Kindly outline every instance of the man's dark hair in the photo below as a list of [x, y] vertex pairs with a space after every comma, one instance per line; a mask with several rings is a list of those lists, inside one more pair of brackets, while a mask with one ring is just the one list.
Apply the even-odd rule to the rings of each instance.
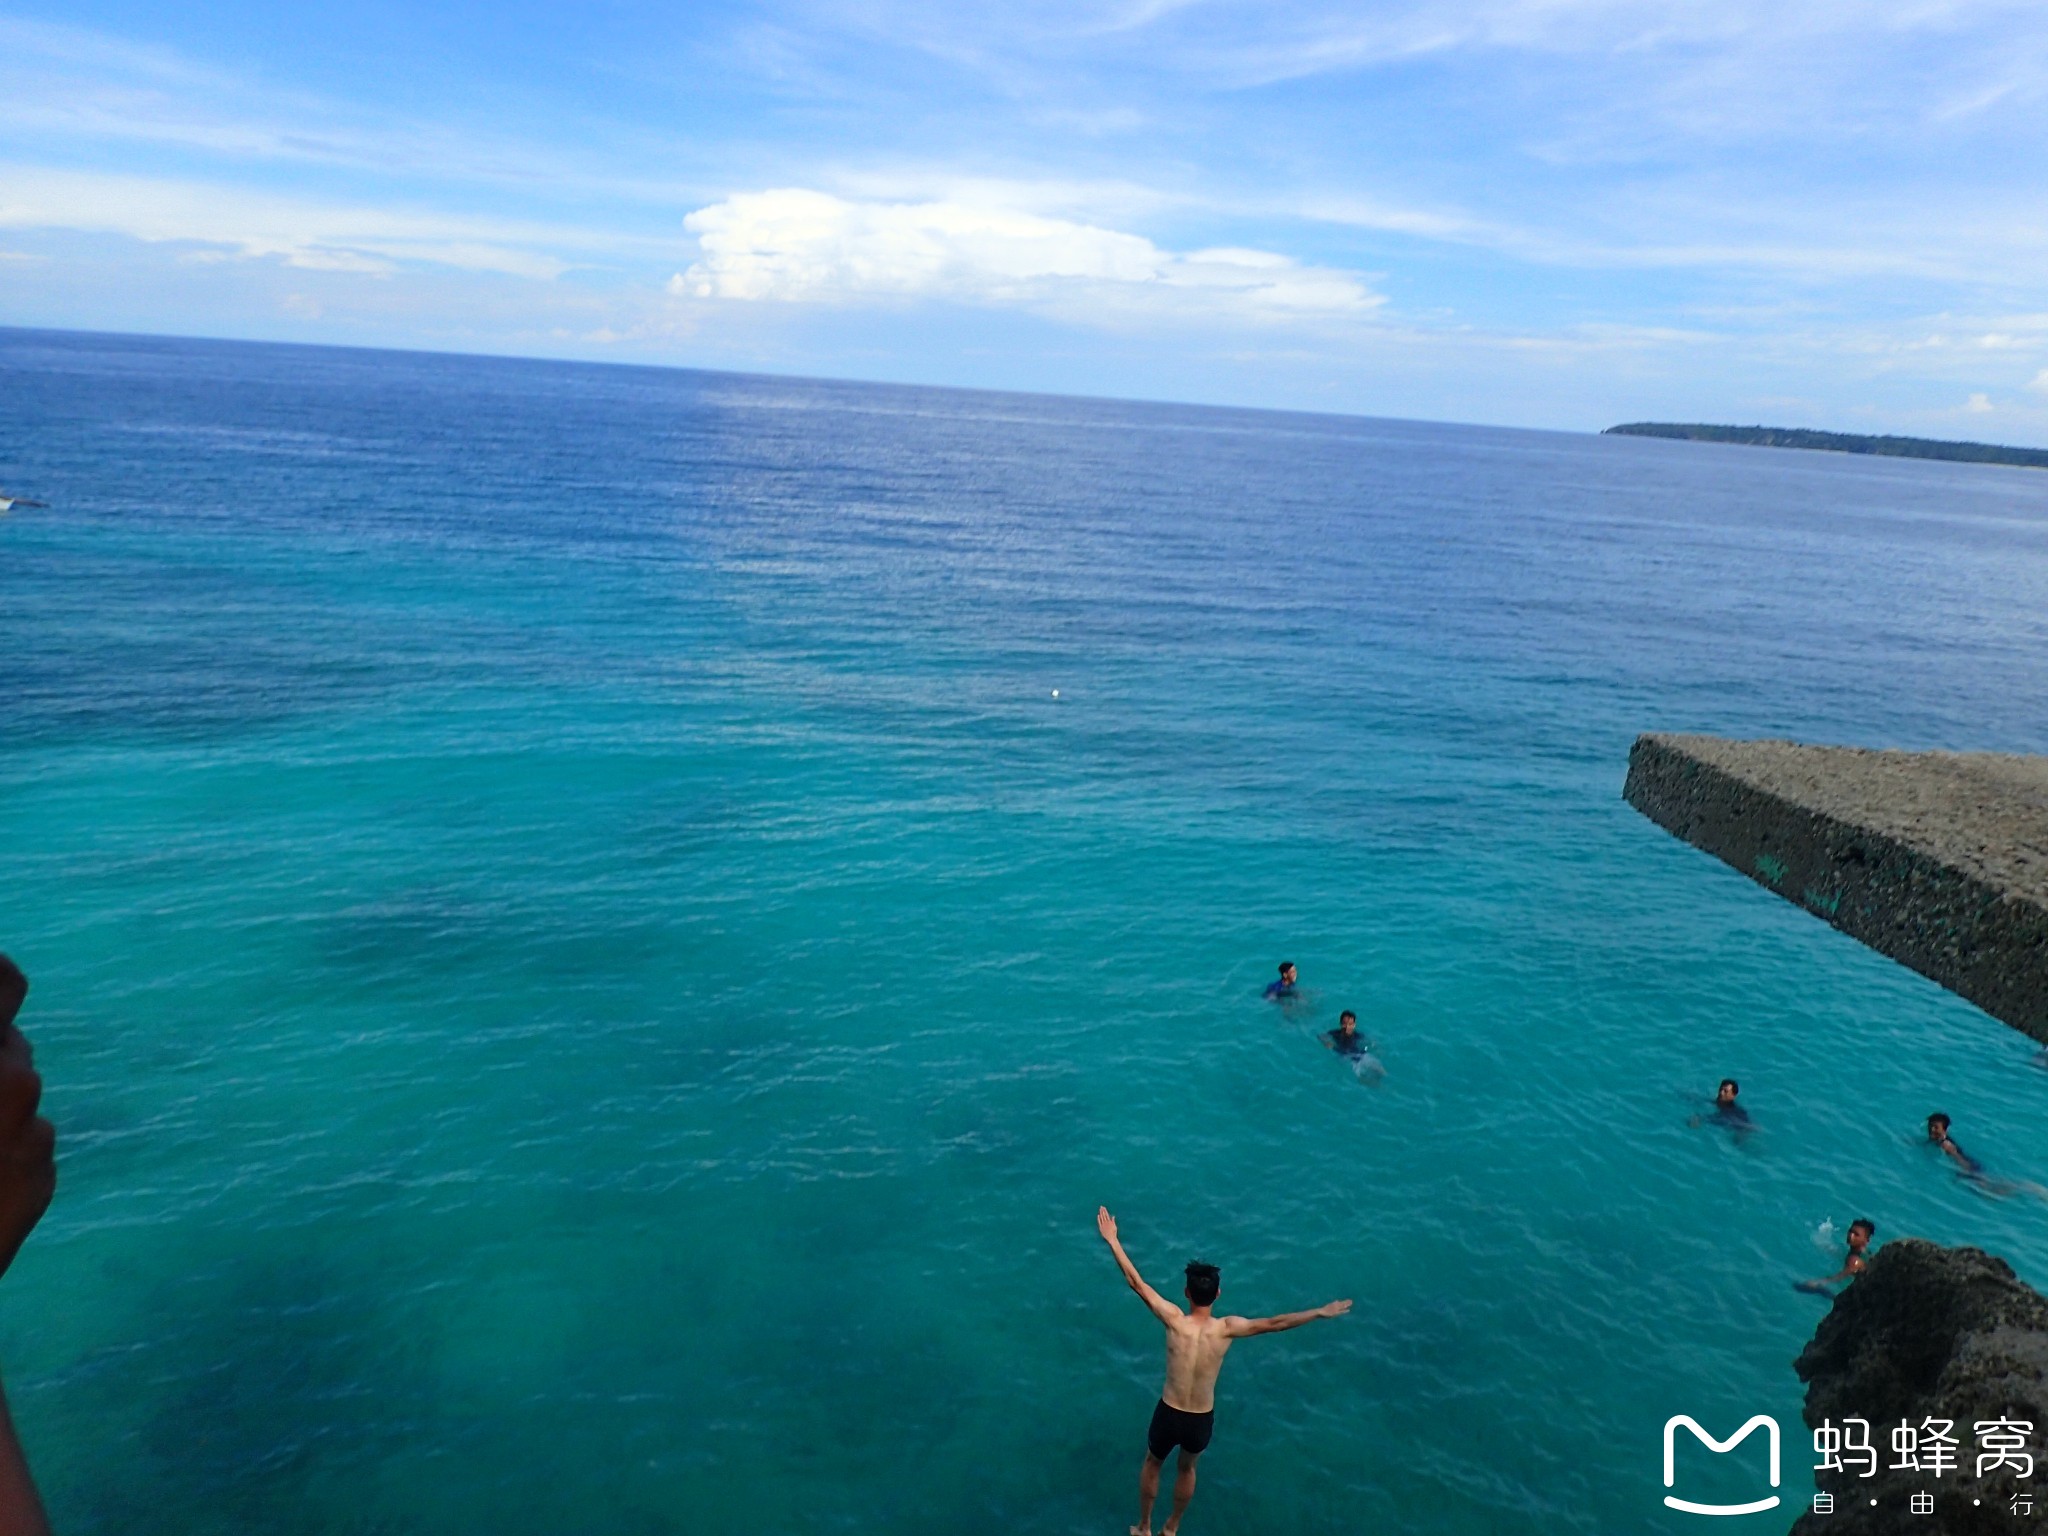
[[1928, 1117], [1930, 1124], [1938, 1124], [1945, 1132], [1952, 1123], [1950, 1118], [1946, 1113], [1936, 1112]]
[[1355, 1012], [1349, 1009], [1341, 1011], [1339, 1020], [1340, 1024], [1345, 1021], [1349, 1020], [1355, 1023], [1356, 1019]]
[[1289, 970], [1296, 968], [1294, 962], [1290, 961], [1281, 961], [1278, 967], [1279, 972], [1283, 973]]
[[1211, 1305], [1220, 1293], [1220, 1271], [1216, 1266], [1198, 1261], [1189, 1263], [1186, 1267], [1186, 1295], [1190, 1302], [1197, 1306]]
[[1857, 1228], [1862, 1228], [1871, 1235], [1875, 1235], [1875, 1224], [1869, 1220], [1864, 1218], [1853, 1220], [1848, 1231], [1854, 1232]]
[[1739, 1083], [1731, 1078], [1721, 1080], [1719, 1087], [1728, 1088], [1733, 1090], [1739, 1094]]

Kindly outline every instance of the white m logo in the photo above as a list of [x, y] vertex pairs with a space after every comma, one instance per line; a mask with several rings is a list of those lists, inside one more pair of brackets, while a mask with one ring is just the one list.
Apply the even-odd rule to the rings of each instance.
[[[1663, 1462], [1664, 1484], [1668, 1489], [1675, 1484], [1675, 1432], [1681, 1424], [1714, 1453], [1729, 1452], [1761, 1426], [1768, 1431], [1771, 1487], [1780, 1485], [1780, 1430], [1776, 1421], [1764, 1413], [1754, 1416], [1726, 1441], [1716, 1440], [1688, 1415], [1680, 1414], [1667, 1420], [1663, 1432]], [[1682, 1500], [1667, 1494], [1663, 1503], [1677, 1510], [1711, 1516], [1736, 1516], [1773, 1509], [1781, 1502], [1777, 1495], [1741, 1505], [1711, 1505]]]

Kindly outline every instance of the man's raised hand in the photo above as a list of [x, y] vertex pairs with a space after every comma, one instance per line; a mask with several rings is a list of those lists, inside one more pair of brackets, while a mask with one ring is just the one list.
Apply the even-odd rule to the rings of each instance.
[[1317, 1315], [1326, 1318], [1333, 1318], [1348, 1313], [1352, 1306], [1352, 1302], [1349, 1298], [1330, 1302], [1317, 1309]]
[[1116, 1220], [1104, 1205], [1098, 1208], [1097, 1221], [1098, 1231], [1105, 1241], [1114, 1244], [1118, 1239], [1118, 1230]]
[[54, 1133], [51, 1123], [37, 1114], [42, 1084], [34, 1069], [30, 1044], [12, 1022], [27, 992], [26, 978], [10, 960], [0, 955], [0, 1274], [4, 1272], [50, 1202], [55, 1188]]

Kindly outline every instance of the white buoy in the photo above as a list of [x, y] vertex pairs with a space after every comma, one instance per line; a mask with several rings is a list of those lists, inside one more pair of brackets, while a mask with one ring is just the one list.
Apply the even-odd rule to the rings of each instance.
[[1060, 692], [1056, 688], [1051, 691], [1052, 698], [1056, 699], [1060, 697]]

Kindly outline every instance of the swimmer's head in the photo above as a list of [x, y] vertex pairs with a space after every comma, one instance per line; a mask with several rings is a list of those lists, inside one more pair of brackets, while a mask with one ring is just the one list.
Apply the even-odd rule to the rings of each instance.
[[1281, 962], [1278, 968], [1279, 977], [1282, 982], [1291, 985], [1296, 981], [1296, 965], [1292, 962]]
[[1928, 1136], [1931, 1141], [1941, 1141], [1946, 1139], [1951, 1125], [1950, 1116], [1937, 1112], [1928, 1117], [1927, 1126]]
[[1734, 1103], [1739, 1093], [1739, 1085], [1737, 1081], [1731, 1078], [1722, 1080], [1718, 1087], [1716, 1097], [1717, 1103], [1725, 1105]]
[[1851, 1223], [1847, 1231], [1847, 1241], [1849, 1246], [1859, 1252], [1867, 1246], [1875, 1232], [1874, 1224], [1867, 1219], [1857, 1219]]
[[1191, 1304], [1197, 1307], [1212, 1306], [1220, 1292], [1220, 1270], [1215, 1266], [1197, 1261], [1189, 1263], [1186, 1267], [1185, 1295]]
[[1340, 1013], [1339, 1021], [1340, 1029], [1345, 1033], [1355, 1032], [1356, 1022], [1356, 1014], [1350, 1010], [1345, 1010]]

